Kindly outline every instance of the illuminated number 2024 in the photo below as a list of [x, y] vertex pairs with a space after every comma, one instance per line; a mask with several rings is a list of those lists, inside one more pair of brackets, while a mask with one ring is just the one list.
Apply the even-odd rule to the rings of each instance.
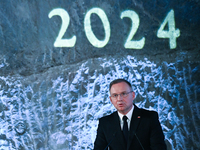
[[[85, 17], [84, 20], [84, 27], [86, 36], [90, 43], [94, 46], [100, 48], [104, 47], [108, 42], [110, 38], [110, 24], [108, 19], [105, 13], [102, 9], [98, 8], [92, 8], [87, 12]], [[50, 18], [57, 15], [60, 16], [62, 21], [61, 28], [57, 37], [54, 43], [54, 47], [74, 47], [74, 46], [76, 42], [76, 38], [75, 34], [72, 38], [68, 39], [63, 39], [63, 37], [68, 27], [70, 20], [70, 18], [66, 10], [65, 10], [61, 8], [56, 8], [51, 11], [48, 16]], [[174, 12], [172, 9], [167, 15], [157, 32], [157, 37], [162, 38], [169, 38], [170, 42], [169, 41], [170, 49], [172, 49], [176, 48], [176, 40], [180, 35], [180, 31], [179, 29], [175, 29], [175, 25]], [[133, 41], [132, 39], [136, 32], [139, 26], [140, 22], [138, 14], [134, 11], [130, 10], [126, 10], [121, 13], [121, 18], [122, 20], [125, 16], [131, 19], [132, 23], [131, 29], [126, 41], [124, 45], [125, 48], [130, 49], [141, 49], [144, 47], [145, 43], [145, 37], [137, 41]], [[105, 33], [105, 37], [104, 40], [101, 40], [97, 39], [92, 30], [90, 18], [93, 13], [97, 15], [98, 15], [102, 22], [104, 29]], [[164, 30], [164, 28], [167, 24], [167, 22], [169, 27], [168, 31]]]

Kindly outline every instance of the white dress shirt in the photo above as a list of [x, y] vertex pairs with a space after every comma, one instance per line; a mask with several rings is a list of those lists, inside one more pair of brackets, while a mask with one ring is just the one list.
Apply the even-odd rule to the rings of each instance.
[[[134, 108], [134, 104], [133, 107], [131, 109], [126, 115], [128, 119], [127, 120], [128, 125], [128, 129], [130, 129], [130, 125], [133, 112]], [[123, 130], [123, 119], [122, 119], [124, 115], [119, 112], [118, 113], [120, 120], [121, 129]]]

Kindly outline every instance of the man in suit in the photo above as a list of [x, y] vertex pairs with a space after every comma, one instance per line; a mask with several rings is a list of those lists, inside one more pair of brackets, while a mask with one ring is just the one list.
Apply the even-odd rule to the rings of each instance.
[[110, 90], [110, 100], [111, 102], [117, 110], [117, 111], [107, 116], [103, 117], [99, 119], [99, 124], [98, 126], [96, 139], [94, 143], [94, 150], [102, 150], [106, 149], [113, 150], [167, 150], [166, 145], [164, 141], [164, 135], [159, 121], [157, 112], [138, 108], [137, 106], [132, 103], [135, 97], [135, 93], [132, 91], [132, 87], [130, 83], [123, 79], [116, 79], [110, 83], [109, 92]]

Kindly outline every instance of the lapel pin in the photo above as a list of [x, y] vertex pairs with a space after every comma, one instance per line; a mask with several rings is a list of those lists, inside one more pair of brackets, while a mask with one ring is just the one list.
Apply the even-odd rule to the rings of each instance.
[[140, 118], [140, 116], [137, 117]]

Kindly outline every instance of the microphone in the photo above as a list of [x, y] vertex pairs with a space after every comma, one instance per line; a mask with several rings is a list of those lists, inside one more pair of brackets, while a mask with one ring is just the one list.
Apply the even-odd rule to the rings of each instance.
[[111, 140], [105, 148], [104, 150], [106, 150], [110, 145], [114, 139], [116, 135], [117, 131], [113, 134], [113, 136]]
[[145, 150], [143, 146], [138, 137], [135, 132], [135, 135], [139, 143], [143, 150]]

